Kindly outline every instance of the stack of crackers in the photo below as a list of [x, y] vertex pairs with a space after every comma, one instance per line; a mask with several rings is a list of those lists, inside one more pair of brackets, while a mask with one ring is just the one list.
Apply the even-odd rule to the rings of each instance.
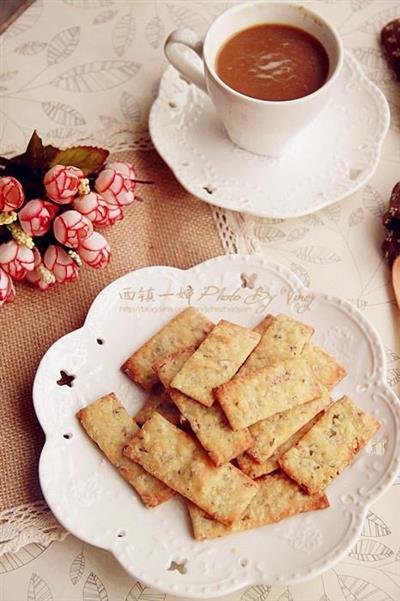
[[148, 507], [155, 507], [177, 493], [186, 500], [195, 539], [210, 539], [276, 522], [298, 513], [322, 509], [330, 506], [324, 491], [376, 432], [381, 424], [345, 396], [332, 403], [330, 391], [346, 374], [346, 370], [322, 349], [312, 343], [313, 328], [286, 315], [266, 316], [254, 330], [223, 320], [216, 325], [195, 308], [189, 308], [179, 314], [130, 357], [121, 368], [127, 376], [149, 393], [149, 398], [133, 419], [112, 392], [77, 412], [77, 417], [88, 434]]

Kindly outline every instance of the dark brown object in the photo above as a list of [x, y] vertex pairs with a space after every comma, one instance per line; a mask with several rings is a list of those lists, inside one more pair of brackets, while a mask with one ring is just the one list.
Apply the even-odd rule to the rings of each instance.
[[231, 88], [247, 96], [263, 100], [282, 101], [304, 97], [318, 90], [326, 81], [329, 70], [329, 60], [326, 50], [317, 39], [304, 30], [284, 24], [261, 24], [242, 30], [227, 41], [218, 53], [216, 68], [219, 77]]
[[0, 34], [4, 32], [30, 5], [35, 1], [33, 0], [2, 0], [0, 3]]
[[0, 308], [0, 401], [1, 405], [0, 436], [2, 449], [0, 455], [0, 510], [42, 499], [37, 473], [37, 463], [44, 440], [43, 434], [35, 416], [32, 403], [32, 382], [40, 359], [52, 343], [68, 332], [81, 326], [91, 303], [103, 287], [129, 271], [151, 265], [168, 265], [185, 269], [224, 252], [208, 205], [194, 198], [180, 186], [170, 171], [155, 152], [127, 153], [114, 154], [113, 159], [132, 161], [142, 179], [154, 181], [155, 185], [138, 188], [145, 201], [126, 209], [124, 220], [113, 227], [103, 230], [112, 248], [111, 264], [103, 271], [84, 268], [78, 281], [72, 284], [58, 285], [45, 293], [26, 285], [17, 285], [17, 296], [14, 302]]
[[400, 80], [400, 18], [397, 18], [386, 25], [381, 32], [381, 42], [385, 56], [390, 67], [394, 72], [398, 80]]
[[384, 241], [382, 245], [382, 250], [384, 255], [387, 260], [390, 267], [391, 267], [395, 259], [400, 253], [400, 181], [394, 187], [391, 194], [388, 210], [386, 212], [383, 216], [382, 221], [384, 226], [387, 230]]

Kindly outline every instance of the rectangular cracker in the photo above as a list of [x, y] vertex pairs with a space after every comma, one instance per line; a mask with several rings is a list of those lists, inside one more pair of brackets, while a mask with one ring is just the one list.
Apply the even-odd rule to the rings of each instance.
[[157, 413], [154, 413], [135, 437], [128, 444], [122, 453], [130, 459], [138, 463], [151, 474], [194, 503], [216, 519], [224, 523], [229, 524], [239, 518], [257, 492], [259, 487], [249, 478], [238, 469], [229, 463], [219, 467], [213, 466], [202, 448], [191, 436], [175, 427]]
[[260, 463], [265, 461], [285, 442], [295, 433], [314, 417], [318, 413], [330, 404], [330, 397], [326, 388], [323, 388], [321, 396], [314, 400], [303, 404], [280, 413], [276, 413], [269, 418], [258, 422], [250, 427], [250, 432], [254, 440], [253, 445], [246, 451], [252, 458]]
[[[181, 413], [188, 421], [194, 433], [214, 464], [219, 466], [238, 456], [252, 445], [253, 440], [248, 430], [233, 431], [218, 403], [214, 403], [212, 407], [207, 407], [176, 390], [170, 389], [171, 398]], [[173, 379], [192, 353], [192, 348], [188, 350], [173, 354], [166, 358], [155, 368], [162, 383], [168, 389]]]
[[194, 538], [198, 540], [212, 539], [234, 533], [252, 529], [277, 522], [294, 515], [305, 512], [323, 509], [329, 507], [329, 501], [325, 495], [307, 495], [298, 485], [281, 473], [278, 473], [258, 480], [259, 490], [240, 519], [229, 526], [224, 525], [216, 521], [192, 503], [188, 503], [188, 509], [192, 523]]
[[98, 446], [107, 458], [117, 469], [127, 482], [136, 490], [146, 507], [153, 507], [169, 499], [175, 493], [169, 487], [149, 474], [137, 464], [130, 461], [122, 455], [122, 450], [126, 443], [140, 430], [113, 392], [96, 400], [86, 407], [77, 412], [76, 416], [88, 435]]
[[206, 316], [193, 307], [190, 307], [180, 313], [167, 324], [134, 353], [128, 359], [121, 368], [131, 379], [140, 385], [146, 390], [150, 390], [158, 380], [153, 367], [164, 356], [171, 353], [179, 351], [190, 346], [198, 346], [206, 337], [214, 325]]
[[306, 343], [308, 343], [314, 333], [314, 329], [310, 326], [302, 323], [284, 314], [280, 314], [271, 320], [267, 320], [267, 324], [261, 322], [258, 327], [265, 330], [259, 343], [240, 369], [237, 375], [242, 376], [285, 360], [293, 358], [301, 354]]
[[171, 382], [171, 387], [176, 389], [206, 406], [210, 406], [214, 403], [213, 389], [231, 379], [258, 343], [261, 337], [257, 332], [227, 321], [221, 320], [191, 356]]
[[315, 399], [321, 395], [321, 388], [311, 368], [303, 357], [300, 356], [251, 373], [246, 376], [237, 376], [227, 383], [215, 389], [214, 393], [230, 423], [233, 429], [242, 429], [270, 416]]
[[297, 444], [297, 443], [312, 427], [322, 416], [324, 412], [322, 411], [313, 417], [310, 421], [305, 424], [288, 439], [279, 446], [271, 456], [261, 463], [256, 461], [247, 453], [245, 453], [237, 457], [237, 462], [241, 471], [253, 479], [259, 478], [264, 475], [269, 474], [275, 471], [279, 468], [279, 459], [284, 453]]
[[329, 390], [345, 377], [347, 373], [346, 369], [336, 362], [336, 360], [319, 347], [311, 343], [307, 343], [303, 350], [303, 354], [313, 371], [319, 382]]
[[257, 324], [258, 325], [253, 328], [253, 330], [257, 332], [262, 336], [264, 335], [267, 330], [273, 322], [275, 318], [272, 314], [267, 314], [263, 319], [262, 321]]
[[139, 412], [134, 417], [134, 419], [139, 426], [142, 426], [150, 417], [156, 411], [175, 425], [180, 424], [180, 414], [178, 408], [172, 401], [167, 391], [163, 387], [159, 390], [154, 392], [151, 396], [146, 399], [145, 403]]
[[350, 463], [359, 451], [370, 439], [380, 427], [380, 423], [373, 417], [361, 409], [348, 396], [344, 396], [331, 406], [321, 418], [297, 444], [286, 452], [279, 460], [279, 464], [284, 471], [310, 494], [321, 493]]

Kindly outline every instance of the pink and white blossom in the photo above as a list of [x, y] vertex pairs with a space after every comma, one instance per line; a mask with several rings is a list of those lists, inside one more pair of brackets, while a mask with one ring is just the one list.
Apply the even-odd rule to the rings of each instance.
[[11, 279], [7, 273], [2, 269], [0, 267], [0, 307], [5, 303], [11, 302], [15, 296], [15, 290]]
[[135, 184], [131, 180], [122, 173], [112, 168], [107, 167], [100, 172], [95, 181], [95, 189], [103, 197], [108, 205], [125, 206], [133, 203], [135, 198], [134, 191]]
[[55, 245], [50, 245], [45, 252], [43, 259], [43, 262], [46, 268], [53, 273], [58, 283], [72, 282], [77, 279], [79, 272], [79, 267], [66, 251], [60, 247]]
[[48, 207], [51, 204], [41, 199], [34, 199], [27, 202], [19, 212], [18, 217], [21, 226], [26, 233], [31, 236], [41, 236], [48, 232], [51, 226], [51, 222], [53, 218]]
[[89, 194], [77, 197], [73, 203], [73, 207], [92, 222], [94, 226], [100, 227], [109, 225], [108, 219], [109, 207], [101, 196], [95, 192], [90, 192]]
[[122, 220], [124, 215], [123, 216], [123, 211], [122, 207], [115, 205], [107, 205], [108, 209], [108, 220], [107, 225], [113, 225], [118, 221]]
[[11, 211], [16, 210], [21, 207], [24, 201], [25, 197], [24, 192], [22, 186], [18, 180], [10, 176], [0, 177], [0, 212], [5, 211]]
[[136, 173], [132, 164], [130, 163], [117, 161], [113, 161], [105, 164], [105, 169], [112, 169], [116, 172], [122, 175], [128, 179], [132, 182], [132, 189], [136, 188]]
[[18, 244], [14, 239], [0, 245], [0, 267], [14, 280], [19, 281], [23, 280], [27, 272], [34, 270], [34, 255], [32, 251], [24, 246]]
[[81, 180], [84, 176], [83, 172], [77, 167], [61, 165], [54, 165], [45, 175], [43, 180], [48, 197], [55, 202], [59, 204], [66, 204], [71, 203], [73, 199], [77, 194]]
[[102, 269], [108, 265], [110, 258], [110, 248], [107, 240], [100, 234], [95, 231], [92, 235], [81, 242], [78, 248], [78, 252], [81, 259], [86, 265], [95, 269]]
[[77, 248], [81, 241], [87, 238], [93, 233], [93, 226], [91, 221], [76, 210], [68, 210], [55, 218], [53, 225], [54, 234], [57, 240], [62, 244], [71, 248]]

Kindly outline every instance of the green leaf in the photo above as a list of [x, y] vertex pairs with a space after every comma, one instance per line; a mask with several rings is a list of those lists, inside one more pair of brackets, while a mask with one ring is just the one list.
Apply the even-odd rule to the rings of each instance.
[[77, 147], [73, 147], [61, 150], [53, 156], [50, 163], [50, 167], [58, 164], [74, 166], [80, 168], [85, 175], [88, 175], [99, 170], [107, 159], [109, 152], [102, 148], [86, 146], [81, 146]]

